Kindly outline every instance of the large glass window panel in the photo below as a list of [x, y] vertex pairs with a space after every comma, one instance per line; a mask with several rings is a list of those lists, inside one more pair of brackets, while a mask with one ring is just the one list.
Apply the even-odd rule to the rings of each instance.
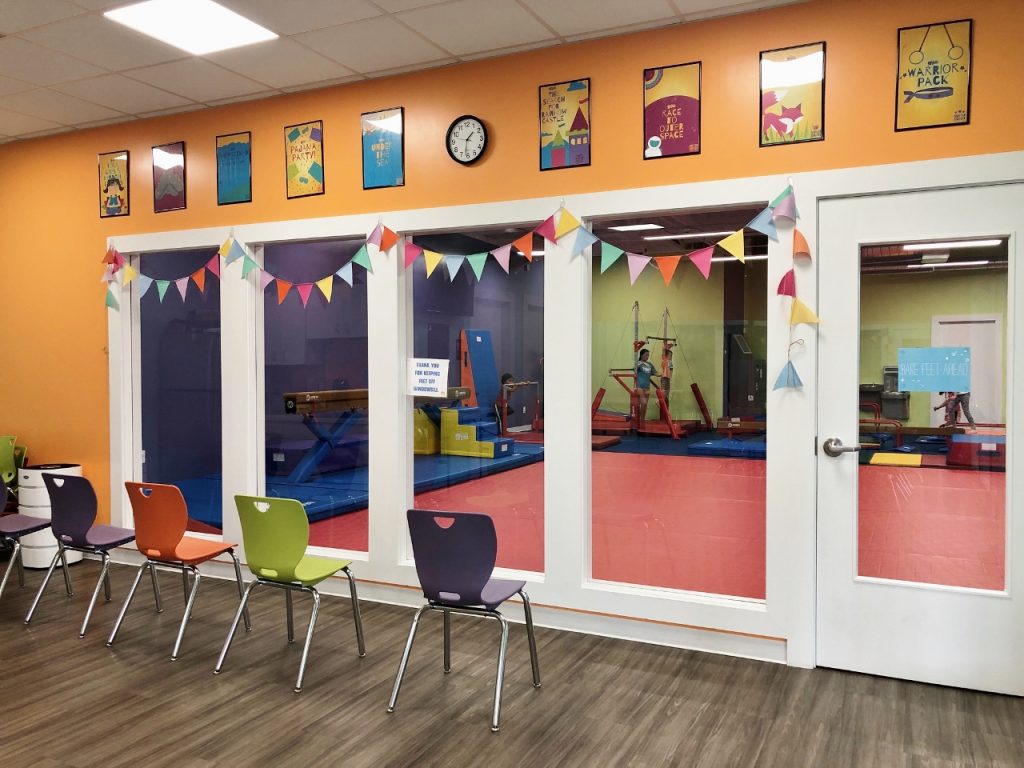
[[[767, 238], [754, 232], [745, 233], [745, 263], [716, 248], [707, 281], [686, 256], [715, 243], [748, 223], [762, 208], [752, 208], [602, 220], [593, 227], [601, 242], [593, 248], [592, 355], [592, 577], [599, 580], [757, 599], [765, 598], [765, 527]], [[617, 249], [653, 258], [631, 284], [627, 254], [606, 265]], [[615, 229], [645, 223], [650, 229]]]
[[963, 587], [998, 590], [1005, 588], [1006, 513], [1008, 248], [1006, 241], [998, 238], [980, 247], [977, 242], [867, 245], [861, 249], [860, 424], [858, 542], [858, 573], [862, 576]]
[[[337, 275], [365, 241], [361, 239], [268, 244], [264, 248], [265, 271], [276, 278], [264, 291], [265, 462], [267, 495], [300, 499], [310, 521], [310, 544], [366, 552], [368, 545], [368, 425], [369, 412], [366, 272], [357, 266], [351, 270], [352, 286]], [[329, 277], [330, 300], [317, 283]]]
[[[444, 398], [414, 400], [414, 501], [418, 508], [486, 513], [494, 519], [498, 541], [497, 566], [542, 573], [544, 567], [543, 322], [543, 247], [538, 236], [530, 255], [511, 250], [508, 273], [488, 251], [515, 241], [530, 229], [501, 229], [463, 234], [434, 234], [414, 237], [415, 245], [450, 257], [427, 277], [425, 259], [419, 258], [410, 268], [413, 278], [413, 356], [449, 362], [448, 392]], [[478, 279], [471, 262], [486, 259]], [[460, 262], [458, 256], [484, 255]]]
[[141, 426], [143, 455], [142, 481], [179, 485], [189, 507], [189, 530], [216, 533], [222, 531], [222, 494], [220, 281], [204, 267], [217, 254], [217, 248], [153, 253], [141, 255], [139, 267], [142, 278], [135, 282], [136, 289], [147, 286], [140, 300]]

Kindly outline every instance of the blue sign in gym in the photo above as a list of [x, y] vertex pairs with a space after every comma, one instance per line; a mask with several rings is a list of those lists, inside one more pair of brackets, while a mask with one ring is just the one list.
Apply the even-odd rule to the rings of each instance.
[[964, 392], [970, 391], [971, 371], [970, 347], [932, 347], [928, 348], [898, 348], [898, 388], [902, 391], [941, 392], [949, 391]]

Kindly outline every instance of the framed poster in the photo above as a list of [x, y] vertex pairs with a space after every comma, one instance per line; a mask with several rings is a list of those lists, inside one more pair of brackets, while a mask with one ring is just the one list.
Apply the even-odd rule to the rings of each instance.
[[98, 154], [99, 209], [101, 218], [129, 215], [129, 165], [130, 153], [126, 150]]
[[696, 154], [700, 154], [700, 138], [701, 116], [700, 107], [701, 61], [644, 70], [644, 159], [648, 159]]
[[239, 203], [252, 202], [251, 166], [251, 132], [240, 132], [216, 136], [217, 200], [217, 205], [227, 205]]
[[590, 78], [539, 86], [540, 146], [540, 171], [591, 165]]
[[404, 186], [404, 107], [395, 107], [368, 113], [361, 114], [362, 167], [363, 189], [369, 189]]
[[825, 41], [798, 46], [760, 52], [760, 136], [759, 143], [760, 147], [825, 140], [824, 96], [825, 92]]
[[955, 125], [969, 124], [970, 106], [972, 43], [973, 22], [970, 18], [915, 27], [899, 28], [898, 33], [898, 63], [895, 117], [895, 131]]
[[323, 122], [318, 120], [291, 126], [284, 128], [286, 159], [286, 186], [288, 199], [323, 194], [325, 190], [323, 156]]
[[186, 208], [185, 141], [181, 141], [152, 147], [152, 156], [154, 212], [159, 213]]

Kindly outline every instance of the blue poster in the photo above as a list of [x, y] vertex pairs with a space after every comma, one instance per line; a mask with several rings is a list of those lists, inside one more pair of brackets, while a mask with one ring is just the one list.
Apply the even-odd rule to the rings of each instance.
[[361, 115], [363, 189], [404, 186], [404, 141], [403, 137], [404, 109], [400, 107]]
[[971, 390], [971, 359], [969, 347], [931, 347], [927, 348], [898, 348], [898, 387], [900, 391], [939, 392], [953, 391], [958, 392], [966, 392]]
[[218, 136], [216, 140], [217, 194], [217, 205], [251, 202], [252, 198], [251, 187], [251, 134], [247, 132]]

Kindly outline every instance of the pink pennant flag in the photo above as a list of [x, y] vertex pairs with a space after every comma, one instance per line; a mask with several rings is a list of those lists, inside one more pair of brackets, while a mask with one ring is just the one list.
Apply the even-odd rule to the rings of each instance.
[[115, 249], [113, 252], [114, 261], [118, 269], [124, 265], [125, 260], [120, 252]]
[[212, 272], [216, 277], [220, 278], [220, 266], [219, 255], [215, 255], [206, 263], [206, 268]]
[[547, 240], [553, 243], [557, 242], [556, 235], [556, 225], [554, 219], [554, 215], [552, 215], [534, 230], [538, 234], [542, 236]]
[[424, 249], [406, 240], [404, 250], [404, 265], [407, 269], [423, 251]]
[[189, 281], [190, 277], [187, 276], [174, 281], [183, 301], [185, 300]]
[[627, 253], [628, 267], [630, 278], [630, 284], [633, 285], [642, 271], [648, 264], [651, 260], [651, 257], [644, 256], [632, 253]]
[[781, 199], [773, 210], [772, 218], [776, 221], [780, 219], [784, 219], [795, 223], [797, 216], [795, 200], [795, 195], [791, 193]]
[[266, 271], [261, 271], [259, 277], [260, 287], [261, 291], [265, 290], [269, 285], [269, 284], [275, 280], [275, 277]]
[[714, 250], [714, 246], [709, 246], [691, 253], [687, 256], [698, 269], [706, 280], [710, 277], [712, 255]]
[[313, 286], [311, 283], [305, 283], [303, 284], [298, 284], [295, 286], [304, 307], [307, 305]]
[[789, 269], [782, 278], [778, 286], [777, 295], [781, 295], [794, 297], [796, 296], [795, 273], [794, 269]]
[[383, 230], [383, 225], [379, 223], [377, 225], [367, 239], [367, 243], [370, 243], [380, 249]]
[[502, 268], [507, 273], [509, 272], [510, 252], [513, 244], [507, 244], [491, 251], [491, 253]]

